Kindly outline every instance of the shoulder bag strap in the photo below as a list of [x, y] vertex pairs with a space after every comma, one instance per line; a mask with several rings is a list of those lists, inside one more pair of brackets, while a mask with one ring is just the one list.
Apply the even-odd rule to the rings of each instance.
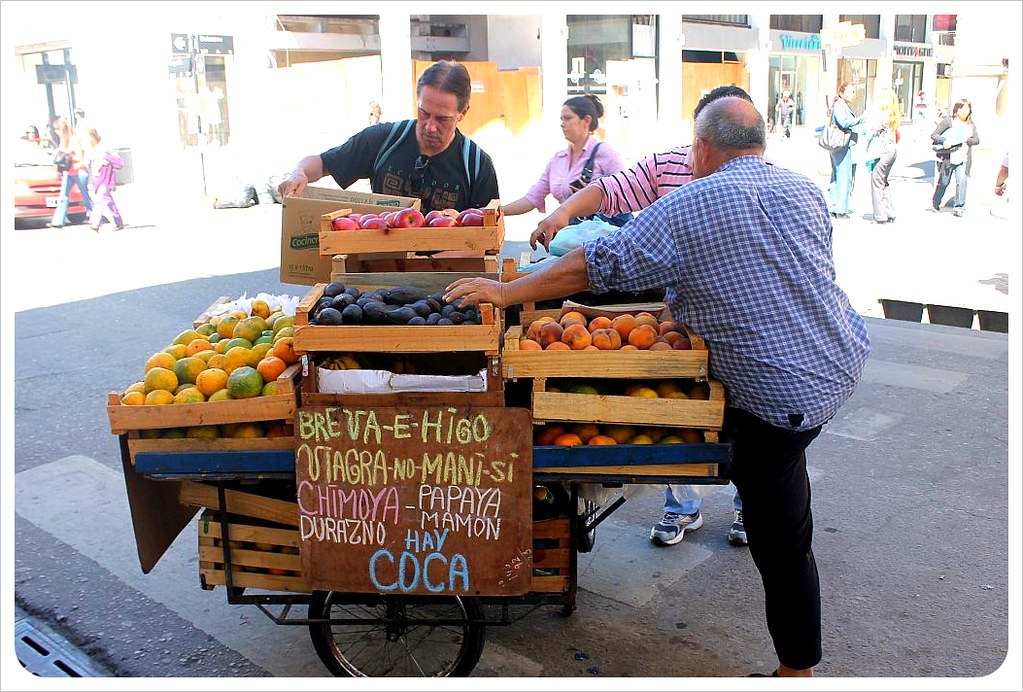
[[601, 142], [597, 142], [588, 159], [583, 168], [580, 178], [584, 183], [589, 184], [592, 178], [595, 158], [601, 144]]

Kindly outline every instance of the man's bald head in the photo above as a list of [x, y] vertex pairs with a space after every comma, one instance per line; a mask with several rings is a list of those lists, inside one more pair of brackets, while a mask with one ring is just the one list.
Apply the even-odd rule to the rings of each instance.
[[766, 147], [766, 128], [764, 120], [753, 104], [741, 98], [727, 97], [714, 101], [706, 106], [697, 118], [695, 126], [695, 139], [699, 142], [700, 160], [694, 167], [695, 178], [703, 177], [712, 173], [724, 163], [738, 156], [749, 155], [762, 155]]

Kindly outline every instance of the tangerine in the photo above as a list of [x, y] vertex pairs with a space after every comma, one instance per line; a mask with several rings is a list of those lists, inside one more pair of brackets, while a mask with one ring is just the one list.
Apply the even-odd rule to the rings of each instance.
[[161, 389], [154, 389], [146, 394], [144, 404], [147, 405], [167, 405], [174, 402], [174, 394], [167, 390]]
[[137, 381], [124, 390], [123, 394], [125, 395], [132, 392], [138, 392], [144, 394], [146, 393], [145, 387], [145, 383], [142, 381]]
[[234, 398], [229, 391], [226, 387], [218, 391], [208, 397], [209, 402], [221, 401], [225, 401], [234, 399]]
[[205, 401], [205, 397], [198, 389], [193, 386], [190, 386], [175, 394], [174, 399], [174, 403], [181, 404], [201, 403]]
[[589, 445], [599, 446], [614, 445], [619, 443], [613, 438], [606, 435], [595, 435], [586, 443]]
[[238, 425], [233, 431], [231, 435], [232, 438], [251, 438], [264, 437], [266, 433], [262, 424], [257, 422], [245, 422]]
[[144, 383], [145, 392], [147, 395], [155, 390], [164, 390], [169, 393], [175, 389], [179, 384], [177, 376], [174, 370], [161, 367], [154, 367], [147, 372], [145, 376]]
[[222, 338], [227, 339], [232, 338], [235, 326], [240, 322], [240, 319], [232, 315], [226, 315], [221, 318], [217, 324], [217, 332]]
[[242, 320], [235, 325], [232, 335], [235, 338], [243, 338], [248, 340], [250, 344], [262, 335], [263, 330], [267, 328], [267, 323], [262, 317], [257, 316], [253, 317], [248, 317]]
[[559, 446], [578, 446], [583, 444], [582, 440], [577, 434], [571, 433], [566, 433], [557, 437], [554, 441], [554, 445]]
[[248, 398], [259, 396], [263, 388], [264, 383], [260, 375], [255, 368], [246, 365], [236, 369], [229, 374], [227, 388], [231, 395], [235, 398]]
[[277, 380], [287, 367], [283, 360], [275, 356], [266, 356], [256, 364], [256, 369], [262, 377], [265, 382], [269, 383]]
[[555, 439], [566, 432], [565, 428], [561, 425], [556, 424], [547, 426], [540, 431], [537, 436], [537, 445], [546, 446], [553, 444]]
[[250, 307], [250, 311], [252, 315], [263, 319], [269, 318], [271, 314], [271, 309], [268, 303], [261, 299], [254, 299]]
[[279, 387], [279, 383], [275, 380], [266, 382], [259, 396], [274, 396], [280, 393]]
[[199, 373], [207, 368], [206, 362], [199, 358], [193, 357], [187, 357], [177, 361], [174, 367], [174, 372], [177, 377], [179, 384], [182, 383], [194, 384]]
[[146, 395], [138, 391], [132, 391], [126, 393], [121, 399], [121, 403], [124, 405], [145, 405]]
[[205, 338], [211, 335], [216, 332], [215, 326], [209, 322], [207, 322], [202, 324], [195, 328], [195, 331]]
[[284, 315], [277, 318], [273, 323], [272, 327], [274, 336], [275, 336], [279, 333], [281, 329], [289, 327], [294, 327], [295, 321], [295, 315]]
[[248, 348], [237, 346], [228, 350], [225, 354], [225, 363], [223, 369], [229, 374], [238, 368], [244, 366], [248, 366], [252, 367], [259, 363], [259, 357], [255, 352]]
[[195, 329], [187, 329], [179, 334], [173, 341], [173, 344], [186, 345], [195, 339], [203, 337]]
[[291, 337], [294, 335], [294, 326], [285, 326], [279, 330], [273, 335], [272, 340], [275, 344], [280, 338]]
[[145, 369], [146, 372], [155, 367], [160, 367], [172, 369], [177, 360], [175, 356], [165, 351], [161, 351], [152, 355], [146, 362]]
[[257, 342], [252, 346], [252, 351], [258, 355], [260, 359], [266, 357], [272, 349], [272, 343], [266, 342], [261, 343]]
[[299, 354], [295, 351], [293, 343], [293, 337], [287, 336], [276, 341], [271, 354], [283, 360], [288, 365], [296, 363], [300, 360]]
[[220, 435], [220, 430], [218, 425], [201, 425], [187, 428], [185, 432], [185, 437], [193, 439], [217, 439]]
[[176, 360], [185, 357], [187, 354], [187, 346], [183, 344], [173, 344], [164, 349], [164, 351], [172, 356]]
[[222, 369], [218, 368], [208, 368], [197, 375], [195, 383], [196, 388], [206, 397], [210, 397], [227, 386], [228, 373]]
[[208, 370], [210, 368], [224, 369], [224, 365], [226, 364], [226, 356], [223, 354], [214, 352], [206, 362]]
[[206, 338], [201, 338], [191, 341], [186, 347], [186, 356], [192, 356], [200, 352], [212, 349], [212, 345]]

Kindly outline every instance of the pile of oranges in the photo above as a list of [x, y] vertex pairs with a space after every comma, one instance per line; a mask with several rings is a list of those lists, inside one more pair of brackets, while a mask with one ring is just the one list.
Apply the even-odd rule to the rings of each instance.
[[535, 444], [541, 446], [562, 446], [636, 444], [674, 444], [704, 442], [703, 432], [697, 429], [658, 427], [654, 426], [640, 427], [626, 424], [564, 423], [551, 423], [537, 429], [534, 436]]
[[526, 330], [525, 337], [519, 341], [519, 350], [542, 350], [546, 351], [563, 350], [589, 351], [598, 350], [687, 350], [692, 348], [690, 340], [681, 327], [671, 320], [660, 320], [649, 312], [640, 312], [636, 314], [622, 314], [612, 318], [600, 316], [589, 319], [579, 311], [569, 311], [558, 320], [550, 317], [542, 317], [532, 322]]
[[277, 378], [287, 367], [300, 359], [293, 346], [294, 316], [285, 315], [282, 311], [272, 311], [264, 300], [253, 300], [249, 313], [239, 310], [211, 317], [207, 322], [182, 332], [164, 349], [154, 354], [146, 361], [144, 378], [122, 391], [121, 400], [122, 405], [163, 405], [211, 402], [278, 394]]

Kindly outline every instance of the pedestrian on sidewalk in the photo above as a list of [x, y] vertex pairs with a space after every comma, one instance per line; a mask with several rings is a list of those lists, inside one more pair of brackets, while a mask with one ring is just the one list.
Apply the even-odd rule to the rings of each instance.
[[956, 179], [956, 190], [952, 205], [954, 216], [960, 217], [964, 216], [967, 188], [972, 165], [972, 148], [980, 143], [977, 129], [972, 119], [972, 105], [966, 98], [958, 100], [953, 107], [952, 116], [941, 119], [931, 136], [937, 158], [936, 186], [932, 200], [932, 211], [940, 212], [944, 195], [952, 177]]
[[858, 135], [854, 128], [863, 122], [864, 115], [854, 116], [850, 105], [856, 97], [856, 85], [844, 81], [840, 86], [830, 111], [830, 120], [841, 129], [851, 135], [847, 146], [829, 152], [831, 162], [830, 199], [829, 211], [832, 217], [838, 219], [850, 219], [849, 203], [855, 173], [851, 148], [857, 144]]
[[901, 118], [901, 108], [897, 94], [891, 88], [885, 88], [881, 92], [877, 111], [872, 117], [867, 129], [866, 164], [870, 172], [873, 215], [873, 222], [880, 224], [889, 223], [895, 221], [895, 212], [891, 196], [889, 177], [897, 156], [897, 144], [900, 138], [899, 125]]
[[67, 213], [70, 202], [70, 195], [72, 187], [78, 187], [82, 201], [88, 212], [92, 211], [92, 203], [88, 184], [90, 175], [84, 152], [73, 132], [66, 118], [58, 118], [54, 124], [58, 137], [57, 151], [67, 155], [69, 159], [69, 167], [61, 172], [61, 188], [53, 216], [46, 226], [53, 228], [61, 228], [67, 223]]
[[791, 98], [790, 90], [784, 90], [776, 106], [777, 121], [782, 129], [783, 134], [786, 139], [791, 139], [791, 129], [795, 112], [797, 107], [796, 101]]
[[114, 230], [122, 230], [125, 226], [112, 194], [116, 187], [116, 171], [124, 166], [123, 159], [104, 145], [99, 134], [95, 128], [88, 128], [88, 135], [91, 147], [89, 152], [90, 170], [93, 181], [92, 200], [93, 208], [90, 217], [90, 226], [97, 234], [104, 220], [109, 219], [114, 225]]

